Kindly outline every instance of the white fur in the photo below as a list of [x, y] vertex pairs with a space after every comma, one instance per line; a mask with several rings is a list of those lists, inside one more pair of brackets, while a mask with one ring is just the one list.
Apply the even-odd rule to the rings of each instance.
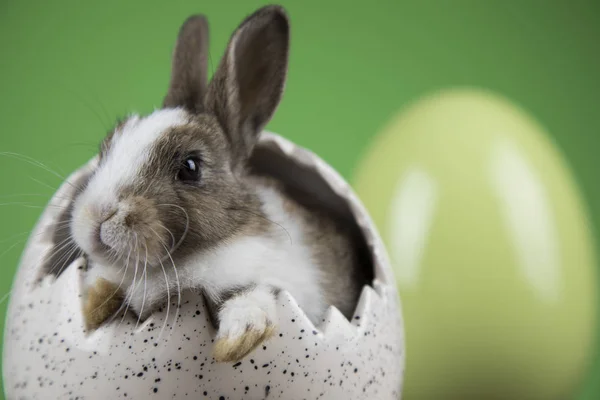
[[118, 188], [135, 182], [140, 173], [139, 169], [148, 167], [147, 162], [152, 153], [152, 149], [159, 139], [171, 128], [186, 124], [187, 118], [186, 112], [181, 109], [164, 109], [156, 111], [144, 118], [133, 116], [122, 128], [122, 133], [113, 136], [112, 148], [104, 165], [98, 172], [89, 186], [93, 190], [89, 192], [99, 196], [107, 192], [112, 192]]
[[93, 285], [99, 278], [105, 279], [111, 282], [116, 282], [118, 285], [124, 277], [122, 273], [119, 273], [118, 269], [114, 268], [110, 268], [90, 262], [84, 276], [84, 283], [85, 287]]
[[264, 332], [272, 325], [276, 325], [277, 321], [276, 308], [273, 300], [273, 296], [268, 287], [260, 286], [248, 292], [241, 295], [237, 296], [226, 302], [219, 312], [219, 331], [216, 339], [225, 338], [236, 340], [246, 333], [247, 327], [251, 326], [254, 331]]
[[191, 268], [186, 276], [191, 282], [207, 281], [204, 288], [209, 293], [222, 290], [237, 284], [247, 284], [256, 283], [268, 285], [291, 292], [309, 317], [317, 317], [324, 307], [323, 299], [318, 286], [318, 271], [312, 260], [312, 253], [303, 240], [303, 230], [298, 221], [285, 212], [280, 194], [270, 188], [261, 188], [259, 194], [264, 202], [267, 218], [275, 223], [272, 227], [274, 235], [239, 238], [213, 253], [199, 256], [196, 262], [205, 264], [205, 268]]

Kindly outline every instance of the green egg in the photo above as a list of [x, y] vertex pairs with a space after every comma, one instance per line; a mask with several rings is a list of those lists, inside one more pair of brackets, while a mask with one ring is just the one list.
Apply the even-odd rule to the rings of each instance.
[[407, 361], [403, 398], [408, 400], [451, 399], [563, 400], [573, 398], [586, 374], [594, 349], [597, 295], [596, 261], [588, 214], [577, 186], [566, 163], [541, 126], [522, 110], [505, 99], [485, 91], [456, 89], [445, 91], [422, 99], [398, 115], [377, 138], [356, 171], [354, 185], [381, 232], [390, 254], [401, 296], [406, 329]]

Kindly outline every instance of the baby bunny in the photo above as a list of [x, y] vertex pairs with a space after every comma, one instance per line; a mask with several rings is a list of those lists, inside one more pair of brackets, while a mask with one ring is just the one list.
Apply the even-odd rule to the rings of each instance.
[[313, 322], [318, 323], [328, 307], [334, 304], [346, 317], [351, 318], [362, 287], [371, 279], [360, 253], [361, 241], [329, 212], [300, 203], [279, 180], [251, 171], [250, 158], [262, 130], [271, 118], [281, 99], [287, 75], [290, 29], [286, 12], [280, 6], [265, 6], [245, 19], [233, 34], [222, 59], [211, 81], [207, 83], [208, 25], [204, 16], [192, 16], [181, 26], [173, 57], [170, 84], [162, 108], [146, 116], [132, 116], [118, 124], [102, 143], [97, 165], [86, 183], [82, 185], [72, 205], [70, 229], [72, 239], [88, 260], [84, 313], [88, 330], [96, 329], [125, 305], [143, 319], [183, 290], [197, 290], [204, 294], [218, 330], [213, 353], [218, 362], [238, 361], [277, 330], [276, 297], [281, 290], [287, 290]]

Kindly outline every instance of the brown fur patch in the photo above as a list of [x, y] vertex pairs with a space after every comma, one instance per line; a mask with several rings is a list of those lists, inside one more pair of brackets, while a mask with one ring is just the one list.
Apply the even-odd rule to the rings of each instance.
[[215, 343], [213, 351], [213, 358], [218, 362], [237, 362], [246, 356], [262, 343], [272, 337], [276, 329], [274, 325], [268, 325], [264, 331], [259, 330], [249, 327], [244, 334], [236, 338], [224, 338], [218, 339]]
[[123, 293], [118, 286], [104, 279], [100, 278], [93, 285], [89, 287], [83, 304], [83, 308], [84, 328], [89, 332], [96, 330], [110, 318], [114, 316], [122, 306], [124, 299]]

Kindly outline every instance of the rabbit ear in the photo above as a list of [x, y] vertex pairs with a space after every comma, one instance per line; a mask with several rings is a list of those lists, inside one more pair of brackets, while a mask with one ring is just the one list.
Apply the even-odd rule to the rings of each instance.
[[281, 99], [287, 75], [289, 44], [289, 21], [284, 9], [278, 6], [265, 6], [246, 18], [232, 35], [225, 54], [209, 86], [205, 104], [208, 112], [215, 114], [230, 141], [234, 161], [243, 163], [247, 160], [261, 131], [271, 118]]
[[207, 62], [209, 41], [208, 40], [208, 23], [204, 15], [195, 15], [187, 19], [181, 26], [173, 56], [171, 78], [168, 92], [163, 103], [163, 107], [168, 108], [183, 107], [193, 113], [203, 112], [203, 101], [206, 93], [207, 79]]

